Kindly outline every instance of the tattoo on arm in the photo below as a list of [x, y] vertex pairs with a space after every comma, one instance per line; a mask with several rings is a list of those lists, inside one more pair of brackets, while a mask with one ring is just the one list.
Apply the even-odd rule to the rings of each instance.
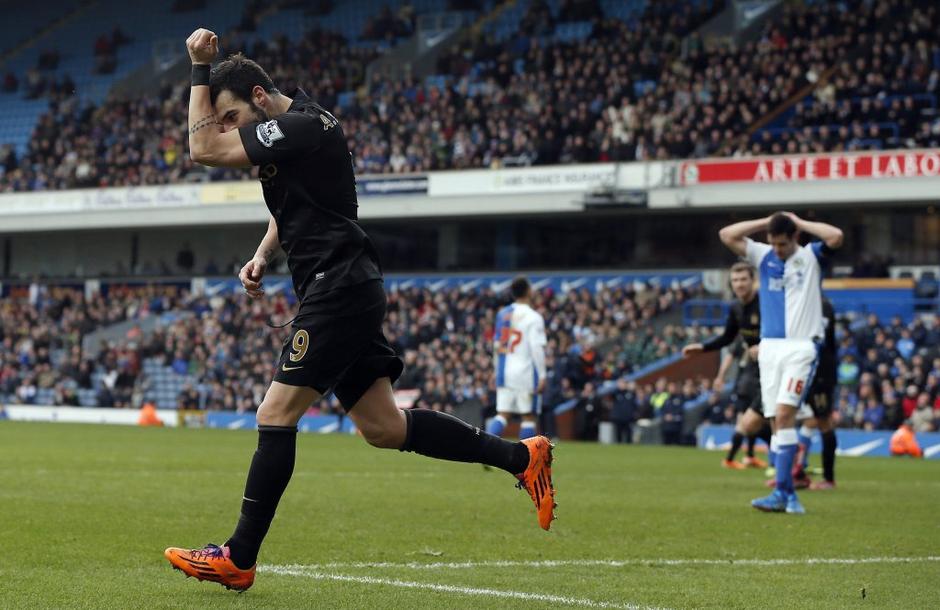
[[274, 252], [274, 248], [261, 248], [256, 254], [256, 256], [260, 256], [266, 263], [270, 263], [273, 258]]
[[208, 115], [193, 124], [189, 131], [190, 135], [194, 134], [198, 131], [210, 125], [217, 125], [218, 123], [215, 115]]

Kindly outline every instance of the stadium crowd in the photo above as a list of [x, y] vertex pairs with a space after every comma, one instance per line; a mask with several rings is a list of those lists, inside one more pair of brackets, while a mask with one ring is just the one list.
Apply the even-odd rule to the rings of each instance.
[[[79, 405], [79, 390], [95, 391], [95, 405], [131, 407], [131, 390], [135, 387], [140, 367], [140, 358], [131, 343], [104, 347], [95, 359], [88, 358], [83, 349], [83, 337], [99, 328], [176, 309], [186, 300], [186, 294], [151, 285], [131, 288], [111, 287], [107, 295], [97, 294], [87, 298], [80, 288], [46, 288], [34, 283], [27, 294], [4, 298], [0, 303], [0, 402], [7, 401], [34, 405], [41, 397], [44, 390], [54, 392], [53, 404]], [[130, 331], [128, 338], [131, 342], [139, 338], [141, 332], [138, 328]]]
[[[242, 50], [264, 66], [285, 93], [300, 85], [341, 118], [359, 173], [405, 172], [455, 168], [694, 157], [937, 145], [940, 134], [936, 98], [940, 81], [940, 25], [937, 7], [927, 0], [903, 0], [904, 11], [885, 2], [846, 0], [836, 3], [788, 3], [754, 42], [706, 47], [694, 30], [723, 7], [723, 2], [695, 3], [679, 0], [650, 3], [634, 23], [603, 17], [595, 3], [569, 2], [555, 15], [544, 1], [535, 0], [520, 23], [520, 34], [500, 43], [483, 30], [439, 58], [438, 77], [421, 81], [377, 75], [365, 83], [366, 66], [379, 55], [375, 47], [353, 45], [336, 33], [315, 29], [296, 42], [283, 36], [261, 41], [242, 29], [225, 38], [227, 51]], [[251, 172], [202, 169], [189, 160], [185, 135], [187, 83], [166, 84], [156, 96], [108, 101], [99, 107], [80, 104], [67, 86], [51, 98], [49, 111], [39, 120], [24, 158], [6, 155], [0, 189], [7, 191], [171, 183], [190, 180], [251, 179]], [[584, 39], [562, 40], [552, 36], [560, 23], [590, 21], [591, 33]], [[413, 16], [380, 13], [372, 23], [380, 37], [409, 23]], [[808, 94], [812, 95], [750, 138], [746, 134], [799, 93]]]
[[[180, 406], [215, 409], [254, 410], [260, 402], [288, 330], [268, 327], [289, 321], [291, 307], [283, 295], [262, 303], [235, 296], [190, 298], [185, 290], [177, 290], [172, 298], [155, 288], [135, 292], [110, 290], [106, 307], [103, 297], [87, 299], [72, 290], [48, 299], [6, 299], [0, 319], [0, 337], [4, 346], [0, 393], [17, 402], [32, 403], [42, 388], [96, 389], [98, 406], [138, 406], [153, 389], [141, 363], [152, 358], [192, 383], [179, 395]], [[446, 411], [470, 398], [485, 404], [492, 401], [492, 331], [494, 314], [505, 298], [488, 289], [463, 293], [458, 290], [438, 292], [413, 289], [390, 293], [386, 331], [391, 343], [401, 352], [408, 366], [397, 388], [420, 390], [418, 401]], [[553, 369], [580, 389], [586, 381], [612, 379], [629, 372], [635, 365], [615, 350], [601, 357], [605, 345], [616, 343], [625, 331], [636, 332], [659, 314], [686, 300], [687, 290], [617, 288], [593, 294], [586, 290], [557, 294], [547, 290], [539, 292], [535, 304], [546, 316]], [[126, 336], [102, 346], [93, 360], [84, 356], [81, 337], [106, 324], [172, 311], [180, 314], [147, 335], [134, 325]], [[53, 365], [50, 353], [59, 351], [58, 366]], [[93, 385], [92, 372], [101, 377]]]
[[[777, 154], [784, 153], [916, 147], [937, 147], [940, 143], [940, 121], [936, 121], [937, 97], [940, 93], [940, 13], [935, 2], [906, 2], [904, 18], [892, 20], [884, 18], [899, 8], [888, 3], [872, 3], [869, 13], [850, 11], [843, 14], [845, 19], [856, 19], [854, 53], [841, 55], [809, 99], [795, 105], [784, 129], [763, 131], [752, 147], [753, 152]], [[788, 41], [782, 38], [780, 45], [785, 49]], [[814, 74], [811, 78], [819, 79], [824, 74]]]
[[[33, 405], [45, 394], [54, 404], [78, 405], [80, 392], [93, 392], [96, 406], [137, 407], [152, 397], [155, 383], [145, 372], [148, 359], [170, 369], [184, 383], [176, 401], [180, 408], [252, 411], [260, 403], [288, 330], [270, 327], [289, 322], [293, 307], [283, 295], [258, 303], [239, 296], [190, 297], [186, 290], [146, 286], [122, 290], [111, 287], [107, 296], [86, 297], [77, 289], [51, 289], [4, 300], [0, 308], [0, 400]], [[725, 424], [734, 420], [733, 398], [706, 378], [638, 384], [625, 380], [627, 375], [658, 359], [675, 354], [686, 343], [706, 338], [718, 329], [664, 325], [656, 332], [654, 319], [691, 296], [685, 290], [615, 288], [593, 293], [583, 290], [560, 293], [536, 291], [532, 305], [545, 316], [548, 338], [546, 412], [564, 404], [574, 407], [578, 432], [585, 438], [596, 438], [599, 421], [612, 421], [624, 439], [638, 419], [660, 420], [665, 442], [682, 442], [687, 418]], [[407, 364], [396, 389], [413, 391], [415, 405], [448, 411], [466, 403], [493, 407], [492, 354], [494, 315], [505, 298], [488, 289], [470, 291], [412, 289], [390, 292], [385, 332]], [[840, 325], [836, 424], [846, 428], [893, 429], [908, 418], [916, 431], [940, 430], [940, 329], [918, 319], [906, 326], [897, 319], [883, 325], [873, 315], [860, 326]], [[134, 324], [121, 339], [106, 342], [92, 357], [82, 346], [82, 337], [102, 326], [164, 313], [175, 314], [147, 334]], [[318, 408], [330, 411], [338, 406], [324, 401]]]

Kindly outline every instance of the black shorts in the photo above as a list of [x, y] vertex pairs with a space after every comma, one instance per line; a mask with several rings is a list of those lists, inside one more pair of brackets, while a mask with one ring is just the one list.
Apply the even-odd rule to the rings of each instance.
[[737, 413], [743, 413], [749, 409], [754, 409], [758, 414], [763, 414], [761, 399], [762, 401], [759, 376], [750, 371], [744, 370], [739, 376], [735, 384], [735, 409]]
[[817, 379], [814, 383], [811, 391], [806, 400], [807, 403], [811, 408], [816, 418], [825, 419], [832, 415], [833, 407], [832, 403], [835, 391], [835, 384], [827, 381]]
[[350, 410], [377, 379], [388, 376], [393, 383], [403, 371], [403, 364], [381, 331], [387, 304], [383, 281], [375, 280], [358, 285], [334, 290], [319, 297], [315, 302], [303, 304], [291, 326], [291, 333], [285, 342], [273, 380], [287, 385], [310, 387], [323, 395], [333, 391], [346, 411]]

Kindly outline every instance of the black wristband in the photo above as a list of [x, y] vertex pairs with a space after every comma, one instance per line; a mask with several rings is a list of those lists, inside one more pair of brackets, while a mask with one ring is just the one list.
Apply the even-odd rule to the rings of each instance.
[[192, 64], [191, 81], [191, 86], [208, 86], [210, 79], [210, 66], [206, 64]]

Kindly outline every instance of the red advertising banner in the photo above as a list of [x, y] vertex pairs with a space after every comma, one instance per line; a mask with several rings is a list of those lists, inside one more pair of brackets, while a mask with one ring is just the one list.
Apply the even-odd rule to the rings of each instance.
[[840, 180], [933, 177], [940, 177], [940, 150], [896, 151], [865, 153], [766, 157], [742, 159], [689, 161], [681, 163], [680, 182], [683, 186], [702, 184], [743, 182], [756, 183], [808, 182]]

